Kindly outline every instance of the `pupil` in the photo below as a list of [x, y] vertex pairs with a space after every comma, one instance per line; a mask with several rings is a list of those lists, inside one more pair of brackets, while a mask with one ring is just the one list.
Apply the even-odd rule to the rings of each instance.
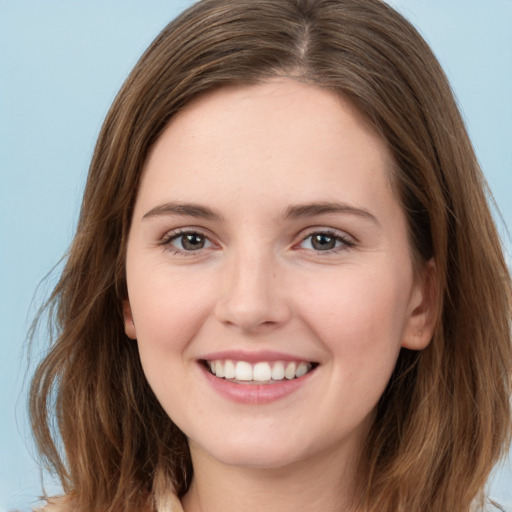
[[184, 249], [189, 250], [196, 250], [200, 249], [204, 247], [204, 239], [201, 235], [195, 234], [187, 234], [182, 237], [182, 245]]
[[334, 237], [328, 235], [322, 234], [318, 234], [313, 237], [312, 241], [312, 245], [315, 249], [322, 250], [329, 250], [335, 248], [335, 241]]

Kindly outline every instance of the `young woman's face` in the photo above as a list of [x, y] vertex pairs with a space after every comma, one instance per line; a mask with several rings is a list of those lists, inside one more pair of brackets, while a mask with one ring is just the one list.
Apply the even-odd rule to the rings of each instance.
[[414, 279], [405, 217], [389, 182], [390, 157], [382, 141], [369, 131], [357, 113], [335, 93], [289, 80], [277, 80], [258, 85], [223, 88], [199, 98], [176, 116], [158, 140], [147, 159], [135, 207], [127, 251], [128, 301], [124, 304], [126, 333], [138, 342], [142, 364], [148, 380], [164, 409], [189, 439], [193, 458], [205, 457], [224, 464], [263, 468], [280, 467], [328, 455], [343, 460], [357, 454], [377, 403], [392, 372], [401, 346], [420, 350], [428, 342], [423, 286]]

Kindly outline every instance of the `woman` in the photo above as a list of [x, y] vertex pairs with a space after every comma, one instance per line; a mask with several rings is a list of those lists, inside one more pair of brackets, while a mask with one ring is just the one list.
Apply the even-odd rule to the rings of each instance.
[[[79, 224], [63, 275], [49, 302], [56, 315], [59, 336], [34, 377], [31, 398], [33, 427], [42, 455], [60, 476], [66, 496], [52, 500], [45, 510], [182, 510], [186, 512], [228, 510], [460, 511], [483, 510], [485, 481], [509, 442], [512, 355], [510, 335], [510, 280], [486, 200], [485, 184], [445, 76], [425, 42], [403, 18], [379, 0], [295, 0], [249, 1], [207, 0], [194, 5], [162, 32], [138, 63], [116, 99], [102, 129], [90, 169]], [[60, 454], [49, 428], [54, 405], [64, 453]]]

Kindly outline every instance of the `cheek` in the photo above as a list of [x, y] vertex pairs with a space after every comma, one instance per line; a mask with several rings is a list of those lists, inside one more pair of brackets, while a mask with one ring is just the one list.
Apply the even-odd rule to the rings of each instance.
[[349, 360], [354, 368], [364, 368], [371, 372], [382, 365], [393, 366], [402, 342], [402, 336], [407, 317], [408, 300], [410, 291], [410, 279], [406, 270], [401, 273], [393, 268], [380, 272], [374, 267], [366, 269], [353, 269], [347, 267], [334, 279], [324, 282], [320, 279], [311, 280], [304, 291], [302, 309], [309, 325], [319, 339], [328, 346], [329, 351], [338, 356], [340, 361]]
[[144, 276], [130, 280], [129, 294], [142, 364], [149, 380], [153, 378], [152, 374], [160, 371], [168, 375], [169, 367], [185, 358], [187, 348], [207, 317], [209, 309], [210, 295], [205, 282], [201, 285], [181, 274], [162, 267], [149, 272], [142, 273], [134, 269], [133, 276]]

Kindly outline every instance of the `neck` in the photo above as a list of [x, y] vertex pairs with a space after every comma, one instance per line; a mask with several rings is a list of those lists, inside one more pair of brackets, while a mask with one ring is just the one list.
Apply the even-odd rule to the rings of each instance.
[[340, 463], [340, 458], [335, 454], [326, 454], [278, 468], [242, 468], [223, 464], [197, 449], [191, 447], [194, 470], [194, 477], [189, 491], [182, 499], [184, 512], [252, 512], [264, 510], [268, 512], [295, 512], [299, 510], [306, 512], [354, 512], [356, 508], [351, 503], [355, 487], [355, 464], [346, 460]]

